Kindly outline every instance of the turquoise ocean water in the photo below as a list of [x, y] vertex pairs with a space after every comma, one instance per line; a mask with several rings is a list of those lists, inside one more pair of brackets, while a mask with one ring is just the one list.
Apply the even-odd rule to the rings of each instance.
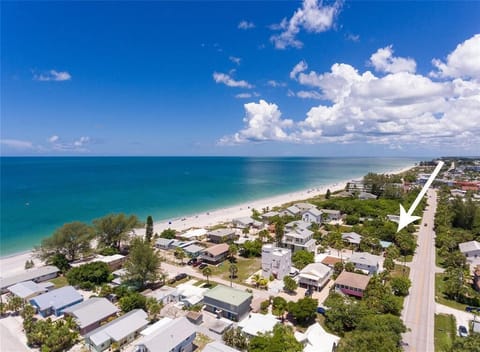
[[0, 159], [1, 172], [0, 255], [3, 256], [30, 249], [64, 223], [76, 220], [88, 222], [109, 213], [122, 212], [138, 215], [142, 221], [151, 214], [155, 221], [164, 220], [241, 203], [247, 201], [332, 183], [362, 176], [368, 172], [382, 172], [410, 165], [419, 160], [402, 158], [259, 158], [237, 157], [41, 157], [7, 158]]

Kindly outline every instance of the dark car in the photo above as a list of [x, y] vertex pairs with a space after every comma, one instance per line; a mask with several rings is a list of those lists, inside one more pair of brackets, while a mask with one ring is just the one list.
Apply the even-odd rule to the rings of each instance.
[[317, 307], [317, 313], [324, 315], [326, 314], [326, 309], [323, 307]]
[[310, 288], [308, 288], [305, 292], [305, 297], [307, 297], [312, 296], [313, 292], [314, 291]]
[[202, 270], [209, 265], [205, 263], [203, 263], [201, 264], [197, 267], [201, 270]]
[[466, 327], [462, 325], [460, 326], [459, 327], [459, 336], [462, 337], [467, 337], [468, 335], [468, 331]]
[[194, 265], [197, 261], [197, 259], [195, 258], [190, 259], [187, 263], [187, 265]]
[[195, 267], [196, 267], [202, 264], [202, 262], [198, 260], [194, 262], [192, 266]]
[[187, 278], [187, 274], [185, 273], [179, 273], [181, 274], [177, 274], [175, 277], [175, 280], [178, 281], [182, 280], [183, 279]]

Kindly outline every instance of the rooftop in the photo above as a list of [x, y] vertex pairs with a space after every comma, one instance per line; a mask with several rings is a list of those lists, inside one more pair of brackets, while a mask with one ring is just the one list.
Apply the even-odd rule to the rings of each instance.
[[194, 238], [203, 236], [207, 234], [207, 230], [202, 228], [200, 229], [191, 229], [184, 233], [179, 236], [179, 237], [186, 238]]
[[204, 297], [213, 299], [227, 303], [236, 306], [238, 306], [247, 300], [252, 298], [252, 294], [248, 293], [248, 292], [236, 289], [221, 285], [218, 285], [205, 293]]
[[330, 256], [326, 256], [321, 262], [322, 263], [329, 266], [334, 266], [336, 262], [341, 262], [343, 261], [339, 258]]
[[86, 327], [96, 322], [104, 319], [118, 312], [118, 308], [105, 298], [95, 297], [83, 302], [70, 307], [64, 310], [64, 313], [68, 313], [74, 316], [79, 327], [82, 328]]
[[362, 237], [362, 236], [357, 233], [353, 232], [348, 232], [350, 233], [342, 233], [342, 239], [354, 244], [360, 244]]
[[305, 343], [304, 352], [332, 352], [334, 344], [337, 345], [340, 339], [340, 337], [326, 332], [321, 325], [317, 322], [308, 328], [305, 333], [295, 332], [295, 338], [300, 342]]
[[331, 273], [332, 269], [328, 266], [322, 263], [312, 263], [310, 264], [309, 264], [300, 271], [300, 276], [302, 277], [315, 279], [319, 278], [323, 278], [330, 273]]
[[476, 251], [480, 250], [480, 243], [476, 241], [467, 241], [469, 242], [464, 242], [459, 244], [459, 248], [462, 253], [470, 252], [472, 251]]
[[245, 333], [251, 336], [257, 336], [261, 333], [266, 333], [272, 331], [274, 327], [279, 321], [274, 315], [268, 314], [250, 313], [248, 317], [239, 323], [238, 322], [238, 326], [243, 329], [241, 330]]
[[34, 280], [42, 276], [48, 275], [50, 274], [57, 273], [61, 270], [54, 266], [44, 266], [42, 267], [34, 268], [26, 270], [18, 274], [10, 276], [5, 277], [0, 279], [0, 288], [3, 289], [20, 282]]
[[205, 249], [205, 252], [207, 252], [213, 256], [217, 256], [226, 252], [228, 252], [229, 248], [229, 245], [225, 243], [222, 243]]
[[308, 209], [305, 213], [309, 213], [317, 217], [317, 216], [321, 216], [322, 215], [322, 211], [321, 211], [316, 208], [312, 208]]
[[238, 352], [238, 350], [232, 348], [218, 341], [215, 341], [208, 344], [204, 347], [203, 352]]
[[196, 329], [194, 325], [188, 321], [186, 317], [181, 317], [166, 323], [158, 328], [157, 330], [141, 339], [136, 345], [143, 345], [147, 347], [149, 351], [169, 351], [173, 349], [192, 335], [196, 333]]
[[32, 281], [26, 281], [10, 286], [8, 289], [11, 293], [23, 299], [30, 297], [30, 296], [39, 294], [47, 291], [47, 289], [36, 283]]
[[219, 229], [213, 230], [208, 233], [211, 236], [217, 236], [221, 237], [226, 236], [233, 234], [235, 234], [235, 229], [226, 228], [223, 228]]
[[356, 264], [360, 264], [373, 266], [377, 266], [380, 261], [381, 261], [381, 257], [376, 255], [373, 255], [369, 253], [365, 252], [354, 252], [351, 257], [350, 261]]
[[325, 209], [321, 209], [322, 214], [323, 213], [335, 215], [340, 215], [341, 212], [338, 210]]
[[59, 288], [32, 298], [33, 299], [41, 311], [50, 308], [56, 309], [61, 308], [80, 300], [83, 299], [82, 295], [71, 286], [64, 286], [66, 287]]
[[204, 248], [200, 246], [193, 244], [188, 246], [184, 248], [183, 248], [185, 252], [195, 254], [193, 253], [197, 253], [205, 249]]
[[344, 270], [337, 278], [334, 282], [339, 285], [343, 285], [364, 290], [367, 286], [370, 280], [370, 276], [349, 272], [348, 272]]

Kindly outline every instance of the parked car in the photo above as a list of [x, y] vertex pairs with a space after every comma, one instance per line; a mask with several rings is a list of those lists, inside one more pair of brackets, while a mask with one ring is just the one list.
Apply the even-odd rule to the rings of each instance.
[[182, 280], [183, 279], [187, 278], [187, 274], [185, 273], [179, 273], [181, 274], [177, 274], [175, 277], [175, 280], [178, 281]]
[[462, 337], [467, 337], [468, 335], [468, 331], [466, 327], [462, 325], [460, 325], [459, 328], [459, 336]]
[[203, 263], [201, 264], [197, 267], [201, 270], [202, 270], [209, 265], [205, 263]]
[[305, 292], [305, 297], [309, 297], [312, 296], [313, 292], [314, 291], [310, 288], [308, 288]]
[[324, 315], [325, 315], [327, 310], [325, 309], [327, 308], [321, 307], [317, 307], [317, 313]]
[[202, 262], [198, 260], [193, 263], [193, 267], [196, 267], [202, 264]]
[[194, 258], [190, 259], [187, 263], [187, 265], [194, 265], [195, 262], [196, 264], [197, 260], [196, 258]]

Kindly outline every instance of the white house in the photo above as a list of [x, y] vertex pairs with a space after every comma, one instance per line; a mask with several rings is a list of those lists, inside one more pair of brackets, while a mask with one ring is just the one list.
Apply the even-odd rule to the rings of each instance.
[[468, 259], [476, 258], [480, 256], [480, 243], [476, 241], [467, 241], [469, 242], [464, 242], [459, 244], [459, 248], [460, 250], [466, 257]]
[[209, 289], [195, 286], [187, 282], [188, 283], [183, 283], [177, 286], [176, 291], [177, 296], [177, 300], [181, 302], [186, 306], [192, 306], [198, 304], [202, 302], [205, 294]]
[[207, 232], [207, 230], [202, 228], [198, 228], [200, 229], [191, 229], [179, 235], [178, 237], [183, 238], [187, 240], [201, 240], [205, 238], [206, 238]]
[[360, 244], [362, 237], [362, 236], [357, 233], [353, 232], [348, 232], [350, 233], [342, 233], [342, 239], [347, 242], [351, 244], [358, 245]]
[[276, 279], [282, 280], [285, 276], [289, 275], [291, 268], [291, 250], [284, 248], [278, 248], [271, 244], [265, 244], [262, 248], [262, 276], [265, 278], [269, 278], [272, 274]]
[[317, 207], [311, 203], [301, 202], [299, 203], [294, 204], [294, 206], [301, 210], [303, 212], [304, 212], [310, 209], [315, 208]]
[[264, 334], [273, 331], [274, 326], [280, 322], [274, 315], [270, 314], [250, 313], [248, 317], [237, 324], [247, 336], [252, 337], [258, 336], [260, 334]]
[[293, 252], [300, 250], [305, 250], [311, 252], [315, 252], [316, 241], [313, 238], [313, 232], [307, 229], [303, 228], [296, 228], [296, 229], [285, 234], [282, 240], [282, 246], [289, 249]]
[[322, 218], [323, 222], [339, 221], [341, 218], [341, 212], [338, 210], [325, 209], [321, 209], [323, 216]]
[[303, 333], [299, 332], [295, 332], [295, 338], [304, 345], [303, 352], [331, 352], [335, 351], [338, 344], [340, 340], [340, 337], [326, 332], [320, 324], [317, 322], [312, 325]]
[[332, 268], [324, 264], [320, 263], [311, 263], [302, 269], [298, 277], [298, 281], [300, 286], [308, 289], [312, 289], [316, 291], [320, 291], [328, 282], [333, 272]]
[[301, 210], [298, 207], [294, 206], [290, 206], [279, 213], [283, 216], [296, 216], [301, 214]]
[[303, 213], [302, 217], [302, 221], [306, 222], [307, 223], [314, 223], [321, 224], [322, 222], [322, 211], [321, 211], [316, 208], [310, 208]]
[[361, 270], [368, 272], [369, 275], [377, 273], [380, 269], [380, 264], [382, 260], [382, 257], [365, 252], [354, 252], [351, 257], [350, 260], [355, 266], [356, 269]]
[[0, 293], [5, 293], [7, 288], [18, 283], [30, 280], [37, 283], [49, 280], [50, 279], [55, 278], [60, 270], [54, 266], [47, 265], [41, 267], [29, 269], [21, 272], [21, 273], [10, 276], [0, 278]]
[[240, 218], [237, 218], [232, 220], [233, 223], [235, 227], [243, 229], [253, 227], [259, 228], [264, 224], [261, 222], [256, 220], [251, 217], [244, 217]]

